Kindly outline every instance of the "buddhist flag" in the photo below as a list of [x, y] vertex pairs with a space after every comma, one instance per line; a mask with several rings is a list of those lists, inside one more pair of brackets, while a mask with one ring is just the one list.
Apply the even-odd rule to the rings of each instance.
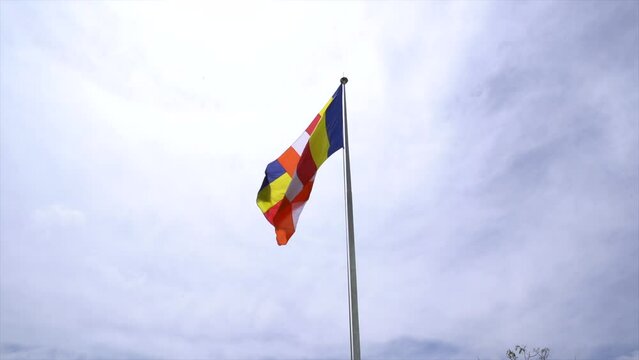
[[294, 233], [302, 210], [310, 195], [317, 170], [328, 157], [343, 146], [342, 91], [341, 85], [307, 128], [293, 144], [279, 157], [274, 161], [267, 165], [263, 182], [257, 196], [257, 204], [268, 221], [274, 226], [278, 245], [285, 245]]

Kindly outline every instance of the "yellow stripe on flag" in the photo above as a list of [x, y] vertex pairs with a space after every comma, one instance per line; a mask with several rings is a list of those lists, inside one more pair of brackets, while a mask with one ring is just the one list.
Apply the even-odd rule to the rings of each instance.
[[309, 143], [310, 151], [313, 159], [318, 169], [322, 164], [328, 157], [328, 149], [330, 144], [326, 128], [326, 123], [324, 113], [316, 128], [312, 135], [310, 136]]
[[291, 176], [285, 173], [278, 178], [262, 189], [258, 194], [257, 204], [261, 211], [264, 213], [270, 209], [271, 207], [284, 198], [286, 192], [289, 185], [292, 180]]

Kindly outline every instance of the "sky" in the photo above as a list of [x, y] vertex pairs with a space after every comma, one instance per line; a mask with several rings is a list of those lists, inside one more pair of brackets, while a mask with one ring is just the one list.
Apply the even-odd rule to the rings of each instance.
[[639, 359], [639, 3], [635, 1], [525, 1], [283, 2], [19, 1], [0, 1], [0, 359], [346, 359], [350, 357], [342, 151], [335, 153], [319, 170], [313, 191], [288, 246], [276, 246], [274, 231], [254, 203], [267, 165], [293, 143], [347, 75], [346, 97], [349, 125], [362, 354], [364, 359], [505, 359], [506, 350], [518, 344], [551, 349], [551, 359]]

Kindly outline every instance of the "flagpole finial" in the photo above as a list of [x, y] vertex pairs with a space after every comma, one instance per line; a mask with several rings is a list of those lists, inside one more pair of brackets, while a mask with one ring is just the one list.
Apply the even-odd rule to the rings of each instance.
[[341, 84], [346, 84], [348, 81], [349, 80], [345, 77], [342, 77], [340, 80]]

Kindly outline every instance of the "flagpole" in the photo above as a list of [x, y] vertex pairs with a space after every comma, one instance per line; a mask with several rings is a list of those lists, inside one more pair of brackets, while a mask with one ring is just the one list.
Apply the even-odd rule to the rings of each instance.
[[350, 332], [351, 356], [351, 360], [361, 360], [360, 349], [359, 324], [357, 288], [356, 267], [352, 202], [350, 163], [346, 101], [346, 95], [345, 86], [348, 81], [347, 77], [342, 77], [340, 81], [342, 88], [343, 103], [344, 155], [345, 190], [346, 206], [346, 217], [348, 241], [348, 262], [349, 308]]

